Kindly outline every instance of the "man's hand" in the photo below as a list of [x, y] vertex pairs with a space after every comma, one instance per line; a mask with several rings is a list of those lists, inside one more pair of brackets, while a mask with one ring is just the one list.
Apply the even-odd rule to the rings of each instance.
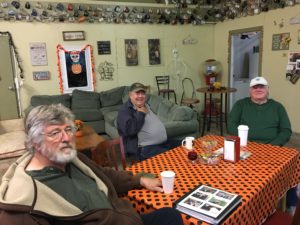
[[146, 177], [142, 177], [141, 176], [140, 181], [141, 186], [145, 187], [147, 189], [152, 191], [156, 191], [163, 192], [161, 180], [157, 178], [150, 178]]
[[138, 109], [136, 110], [142, 112], [146, 114], [148, 113], [148, 108], [144, 105], [145, 106], [141, 106], [135, 107]]

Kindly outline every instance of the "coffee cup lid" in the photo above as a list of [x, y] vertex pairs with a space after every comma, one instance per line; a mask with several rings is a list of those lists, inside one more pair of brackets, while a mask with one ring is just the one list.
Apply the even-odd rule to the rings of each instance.
[[240, 130], [249, 130], [249, 127], [246, 125], [239, 125], [238, 128]]

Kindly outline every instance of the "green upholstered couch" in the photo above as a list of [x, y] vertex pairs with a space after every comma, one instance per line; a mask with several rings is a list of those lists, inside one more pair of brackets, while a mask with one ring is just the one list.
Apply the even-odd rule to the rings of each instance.
[[[76, 117], [76, 118], [81, 120], [95, 129], [98, 134], [105, 133], [114, 139], [118, 134], [116, 127], [116, 120], [118, 111], [122, 104], [128, 100], [128, 93], [129, 87], [125, 86], [122, 86], [98, 93], [96, 92], [90, 92], [78, 90], [74, 90], [72, 94], [54, 95], [35, 95], [31, 97], [30, 107], [25, 111], [29, 111], [32, 107], [43, 104], [61, 103], [72, 110]], [[169, 138], [176, 138], [181, 139], [186, 136], [195, 136], [198, 130], [199, 125], [196, 112], [189, 107], [176, 105], [172, 102], [155, 95], [147, 95], [147, 101], [154, 113], [156, 113], [166, 127], [167, 133]]]

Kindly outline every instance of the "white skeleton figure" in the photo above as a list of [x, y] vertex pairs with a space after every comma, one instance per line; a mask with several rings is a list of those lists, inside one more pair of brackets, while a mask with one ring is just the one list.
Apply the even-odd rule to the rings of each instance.
[[72, 51], [71, 53], [70, 51], [70, 56], [71, 60], [75, 63], [79, 63], [80, 55], [80, 53], [76, 51]]

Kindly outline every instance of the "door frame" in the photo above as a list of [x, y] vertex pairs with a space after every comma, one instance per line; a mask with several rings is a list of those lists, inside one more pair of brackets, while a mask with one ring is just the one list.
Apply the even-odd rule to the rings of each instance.
[[[23, 71], [17, 58], [17, 55], [15, 47], [13, 43], [12, 37], [10, 33], [8, 32], [0, 32], [0, 37], [8, 37], [7, 41], [8, 41], [9, 50], [10, 54], [10, 60], [11, 64], [10, 64], [12, 71], [13, 86], [10, 87], [12, 87], [12, 91], [14, 92], [16, 100], [16, 107], [17, 113], [18, 118], [21, 118], [23, 116], [22, 113], [22, 109], [20, 92], [20, 88], [22, 85], [23, 81], [23, 77], [22, 73]], [[17, 73], [16, 67], [21, 71], [19, 71]], [[1, 117], [0, 119], [1, 121]]]
[[[263, 43], [263, 26], [255, 26], [257, 27], [252, 27], [234, 30], [230, 30], [228, 36], [228, 86], [230, 87], [233, 81], [232, 72], [232, 36], [233, 36], [244, 33], [255, 32], [260, 32], [259, 49], [259, 63], [258, 68], [259, 74], [262, 74], [262, 63]], [[230, 108], [232, 100], [232, 95], [230, 95], [228, 107]]]

